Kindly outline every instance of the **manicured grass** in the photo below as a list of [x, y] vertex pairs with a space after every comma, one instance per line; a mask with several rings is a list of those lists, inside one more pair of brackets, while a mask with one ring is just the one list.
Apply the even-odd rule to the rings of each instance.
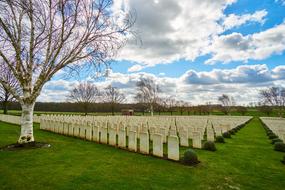
[[[285, 167], [280, 161], [283, 156], [282, 153], [274, 151], [272, 146], [267, 138], [259, 120], [255, 117], [249, 124], [230, 139], [226, 139], [226, 144], [217, 144], [218, 151], [214, 152], [209, 152], [202, 150], [196, 150], [201, 162], [197, 167], [189, 167], [173, 162], [152, 157], [129, 152], [105, 145], [88, 142], [78, 139], [63, 136], [39, 130], [38, 126], [35, 127], [35, 136], [37, 141], [46, 142], [50, 143], [52, 147], [48, 148], [19, 151], [4, 151], [0, 152], [0, 189], [117, 189], [212, 189], [249, 189], [280, 190], [285, 188]], [[10, 124], [0, 123], [0, 147], [12, 143], [17, 140], [19, 132], [19, 127]]]

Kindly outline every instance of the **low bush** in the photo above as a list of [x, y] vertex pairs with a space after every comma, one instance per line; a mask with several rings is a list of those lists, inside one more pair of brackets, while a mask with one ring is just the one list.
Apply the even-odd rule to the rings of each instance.
[[216, 142], [219, 143], [225, 143], [224, 137], [222, 136], [217, 136], [216, 138]]
[[215, 143], [212, 141], [206, 141], [203, 145], [203, 149], [205, 150], [212, 151], [216, 151], [217, 150], [215, 146]]
[[224, 138], [231, 138], [231, 134], [228, 132], [224, 132], [223, 135]]
[[274, 138], [273, 140], [272, 138], [272, 143], [270, 144], [275, 144], [277, 142], [284, 142], [282, 140], [278, 138]]
[[268, 134], [269, 139], [274, 139], [279, 137], [274, 134], [270, 134], [269, 136]]
[[282, 152], [285, 152], [285, 144], [282, 142], [276, 142], [274, 145], [274, 150]]
[[187, 149], [184, 154], [183, 161], [185, 164], [190, 165], [195, 165], [199, 163], [198, 157], [196, 152], [195, 151], [191, 149]]
[[235, 131], [232, 129], [228, 132], [232, 135], [235, 135]]
[[280, 161], [284, 164], [285, 164], [285, 154], [283, 157], [283, 160]]

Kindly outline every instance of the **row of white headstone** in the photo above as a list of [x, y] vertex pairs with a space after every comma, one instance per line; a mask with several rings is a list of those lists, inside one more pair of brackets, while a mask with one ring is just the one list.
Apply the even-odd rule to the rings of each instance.
[[[150, 135], [148, 131], [142, 127], [141, 130], [135, 130], [131, 129], [127, 131], [125, 126], [121, 123], [117, 125], [111, 125], [106, 122], [102, 123], [98, 122], [80, 121], [74, 122], [58, 121], [54, 119], [48, 120], [50, 119], [42, 118], [41, 123], [41, 129], [46, 130], [65, 135], [70, 136], [81, 138], [86, 140], [93, 141], [114, 146], [136, 152], [139, 152], [143, 154], [150, 154]], [[168, 159], [179, 161], [179, 154], [179, 141], [178, 137], [170, 134], [167, 138], [167, 155]], [[152, 138], [152, 153], [154, 156], [163, 157], [164, 138], [162, 134], [156, 133], [151, 136]]]
[[[9, 115], [4, 114], [0, 114], [0, 121], [1, 121], [14, 124], [21, 125], [21, 116]], [[42, 116], [34, 115], [33, 118], [33, 122], [38, 123], [40, 123], [40, 117]]]
[[0, 121], [1, 121], [14, 124], [20, 125], [21, 119], [21, 117], [12, 115], [8, 115], [0, 114]]
[[[222, 135], [222, 133], [231, 129], [245, 122], [251, 118], [237, 117], [234, 119], [231, 117], [227, 118], [226, 122], [213, 125], [210, 119], [205, 117], [199, 117], [199, 120], [195, 117], [172, 117], [168, 116], [162, 117], [136, 117], [114, 116], [116, 117], [102, 116], [97, 117], [91, 116], [75, 116], [53, 115], [41, 115], [41, 129], [46, 130], [65, 135], [77, 137], [88, 140], [108, 144], [122, 148], [126, 148], [132, 151], [137, 151], [146, 154], [150, 154], [150, 146], [152, 141], [152, 154], [156, 156], [163, 157], [163, 145], [166, 144], [168, 158], [174, 160], [179, 160], [179, 145], [189, 147], [189, 140], [192, 139], [192, 148], [202, 148], [202, 140], [204, 139], [205, 131], [207, 140], [211, 141], [215, 141], [215, 136]], [[234, 120], [234, 124], [228, 124], [230, 120]]]
[[281, 139], [284, 143], [285, 141], [285, 120], [284, 118], [272, 117], [262, 117], [260, 118], [265, 125], [272, 130], [274, 134], [278, 136], [280, 140]]

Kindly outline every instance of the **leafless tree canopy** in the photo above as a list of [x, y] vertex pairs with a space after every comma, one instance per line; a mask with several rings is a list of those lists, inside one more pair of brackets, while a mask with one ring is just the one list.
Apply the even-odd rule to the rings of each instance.
[[111, 105], [111, 109], [113, 116], [114, 114], [114, 109], [116, 104], [118, 104], [122, 103], [126, 99], [125, 95], [121, 92], [120, 91], [118, 88], [114, 87], [113, 88], [110, 84], [109, 86], [105, 88], [104, 95], [103, 94], [104, 98], [103, 96], [104, 102], [110, 103], [109, 104]]
[[[17, 93], [20, 93], [19, 90], [18, 82], [17, 81], [14, 77], [10, 70], [8, 68], [7, 69], [3, 63], [2, 65], [0, 65], [1, 70], [0, 71], [2, 73], [0, 76], [0, 80], [3, 81], [11, 87], [17, 91]], [[7, 114], [7, 109], [9, 102], [13, 101], [14, 99], [13, 95], [9, 92], [9, 90], [5, 88], [5, 86], [0, 83], [0, 101], [1, 101], [4, 112], [4, 114]]]
[[120, 91], [117, 87], [114, 87], [110, 85], [109, 86], [105, 88], [104, 97], [104, 101], [108, 103], [112, 103], [116, 104], [121, 103], [125, 100], [125, 95], [121, 92]]
[[80, 83], [80, 84], [71, 90], [69, 95], [68, 98], [71, 102], [75, 102], [78, 103], [83, 106], [84, 110], [85, 110], [85, 114], [87, 114], [88, 108], [88, 106], [92, 103], [94, 103], [99, 100], [100, 96], [100, 92], [97, 87], [93, 84], [87, 83]]
[[0, 56], [1, 62], [9, 68], [21, 87], [24, 98], [21, 98], [14, 88], [1, 79], [0, 83], [6, 88], [21, 102], [33, 102], [39, 94], [45, 82], [51, 79], [54, 74], [63, 68], [67, 67], [74, 67], [79, 61], [81, 66], [94, 64], [98, 67], [98, 63], [103, 62], [114, 55], [119, 48], [123, 45], [129, 30], [133, 23], [132, 18], [124, 13], [112, 15], [110, 8], [113, 0], [10, 0], [0, 0]]
[[218, 96], [218, 101], [222, 103], [220, 104], [222, 104], [224, 113], [227, 114], [231, 111], [232, 107], [235, 105], [235, 101], [234, 98], [229, 96], [225, 94], [222, 94], [219, 98]]
[[154, 83], [156, 82], [151, 79], [147, 78], [141, 78], [140, 81], [138, 81], [136, 85], [137, 87], [137, 93], [135, 97], [136, 100], [140, 103], [146, 104], [152, 113], [153, 115], [153, 109], [159, 98], [159, 94], [161, 91], [158, 84]]
[[277, 107], [279, 110], [279, 114], [282, 114], [282, 110], [284, 109], [285, 105], [285, 90], [284, 88], [272, 87], [265, 90], [260, 91], [261, 103], [265, 105], [268, 105]]

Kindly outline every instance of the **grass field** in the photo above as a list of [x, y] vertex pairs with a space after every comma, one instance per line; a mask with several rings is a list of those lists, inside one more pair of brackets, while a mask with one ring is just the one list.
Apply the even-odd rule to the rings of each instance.
[[[259, 120], [255, 117], [246, 127], [241, 130], [231, 139], [227, 139], [225, 144], [217, 144], [218, 151], [214, 152], [209, 152], [202, 150], [197, 150], [198, 155], [201, 162], [197, 167], [192, 167], [186, 166], [173, 162], [122, 150], [109, 146], [63, 136], [40, 130], [38, 126], [35, 126], [35, 137], [37, 141], [50, 143], [53, 147], [49, 148], [36, 149], [21, 151], [0, 151], [0, 189], [81, 189], [177, 189], [249, 189], [280, 190], [285, 188], [285, 166], [280, 161], [283, 156], [282, 153], [274, 151], [272, 146], [267, 138]], [[18, 138], [20, 127], [4, 123], [0, 123], [0, 147], [15, 142]]]

